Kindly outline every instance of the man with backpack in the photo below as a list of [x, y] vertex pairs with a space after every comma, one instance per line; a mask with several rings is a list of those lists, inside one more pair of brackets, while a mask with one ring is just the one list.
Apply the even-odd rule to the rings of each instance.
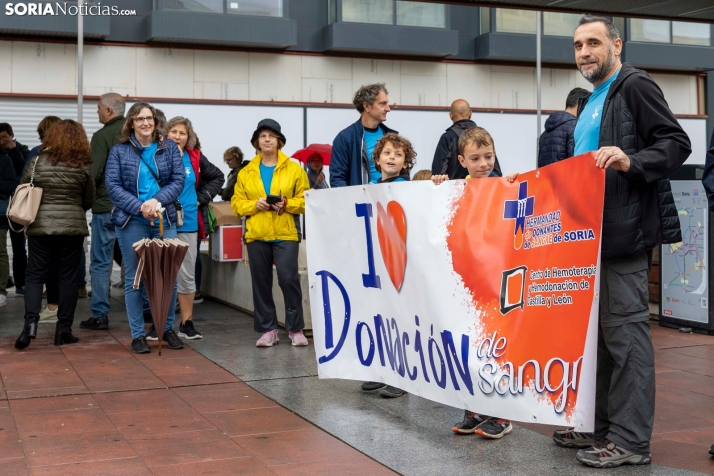
[[[461, 165], [458, 159], [459, 153], [458, 146], [458, 142], [461, 135], [465, 130], [477, 126], [475, 122], [471, 120], [472, 112], [469, 103], [463, 99], [458, 99], [452, 102], [449, 115], [453, 123], [442, 135], [437, 146], [432, 164], [431, 171], [433, 175], [448, 175], [449, 180], [460, 179], [464, 179], [468, 174], [467, 169]], [[497, 157], [493, 171], [499, 176], [502, 176], [500, 166]]]

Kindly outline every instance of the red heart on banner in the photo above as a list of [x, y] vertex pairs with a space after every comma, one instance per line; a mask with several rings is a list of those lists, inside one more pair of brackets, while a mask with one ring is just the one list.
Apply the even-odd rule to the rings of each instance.
[[391, 280], [397, 290], [400, 291], [404, 278], [407, 258], [406, 243], [406, 236], [407, 230], [406, 219], [404, 211], [400, 204], [395, 201], [390, 201], [387, 205], [386, 211], [379, 202], [377, 206], [378, 215], [377, 220], [378, 237], [383, 260]]

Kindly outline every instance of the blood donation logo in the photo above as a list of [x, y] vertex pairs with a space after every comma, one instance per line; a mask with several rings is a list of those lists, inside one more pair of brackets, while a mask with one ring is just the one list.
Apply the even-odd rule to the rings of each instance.
[[514, 249], [519, 250], [524, 242], [524, 238], [526, 219], [534, 214], [534, 208], [535, 196], [528, 196], [528, 181], [523, 181], [519, 186], [518, 200], [506, 200], [504, 203], [504, 210], [503, 219], [515, 219], [514, 236]]
[[502, 276], [500, 296], [500, 313], [504, 315], [515, 309], [520, 308], [522, 311], [524, 307], [524, 293], [526, 280], [527, 266], [520, 266], [515, 268], [503, 271]]

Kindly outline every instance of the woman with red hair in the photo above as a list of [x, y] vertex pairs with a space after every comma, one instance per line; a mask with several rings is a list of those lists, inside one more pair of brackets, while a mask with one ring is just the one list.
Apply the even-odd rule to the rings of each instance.
[[72, 120], [63, 120], [46, 131], [39, 155], [25, 167], [21, 183], [32, 183], [43, 190], [41, 202], [35, 220], [26, 230], [28, 241], [28, 262], [25, 293], [25, 325], [14, 346], [19, 349], [25, 349], [36, 336], [42, 301], [42, 289], [52, 265], [56, 266], [59, 285], [59, 303], [54, 344], [59, 345], [76, 343], [79, 339], [73, 336], [71, 330], [78, 297], [77, 276], [83, 248], [83, 239], [89, 234], [85, 212], [92, 207], [95, 195], [95, 184], [90, 167], [91, 161], [90, 148], [86, 133], [82, 125]]

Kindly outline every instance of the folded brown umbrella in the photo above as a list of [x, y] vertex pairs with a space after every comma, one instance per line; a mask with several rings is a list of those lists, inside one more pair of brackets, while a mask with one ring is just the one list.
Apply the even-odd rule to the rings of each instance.
[[174, 289], [178, 273], [183, 260], [188, 250], [188, 244], [178, 239], [164, 239], [163, 216], [159, 212], [159, 239], [144, 239], [132, 244], [139, 262], [133, 287], [138, 290], [142, 278], [146, 290], [152, 313], [153, 322], [159, 342], [159, 355], [161, 355], [161, 348], [165, 325], [172, 302]]

